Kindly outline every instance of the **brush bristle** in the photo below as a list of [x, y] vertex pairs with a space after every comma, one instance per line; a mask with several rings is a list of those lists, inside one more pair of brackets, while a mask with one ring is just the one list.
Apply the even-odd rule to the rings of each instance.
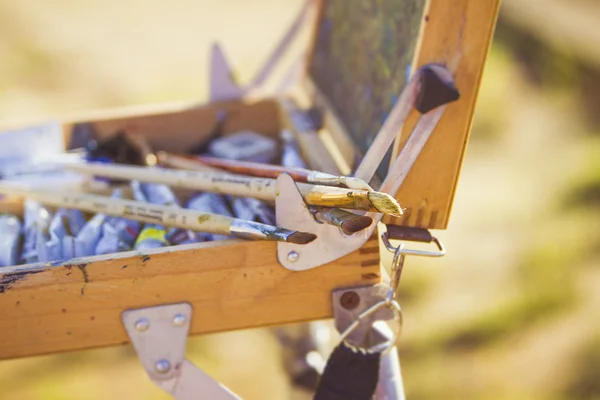
[[373, 220], [369, 217], [365, 216], [358, 216], [350, 218], [347, 220], [342, 222], [340, 226], [344, 233], [350, 235], [365, 229], [371, 225]]
[[368, 194], [369, 199], [375, 208], [380, 212], [384, 214], [388, 214], [394, 216], [400, 216], [404, 214], [401, 207], [395, 199], [390, 195], [385, 193], [373, 191]]
[[303, 245], [301, 244], [307, 244], [315, 240], [317, 237], [316, 235], [311, 233], [301, 232], [296, 231], [288, 236], [287, 235], [286, 241], [290, 243]]

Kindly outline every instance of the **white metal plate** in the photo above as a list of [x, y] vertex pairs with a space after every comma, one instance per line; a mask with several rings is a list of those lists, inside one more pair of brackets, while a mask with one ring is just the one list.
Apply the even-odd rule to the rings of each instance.
[[[382, 214], [370, 213], [366, 214], [373, 218], [374, 222], [369, 228], [351, 235], [346, 235], [337, 227], [324, 223], [317, 222], [307, 207], [293, 179], [288, 174], [282, 174], [277, 178], [276, 217], [277, 225], [283, 228], [316, 234], [318, 238], [309, 244], [299, 245], [282, 242], [278, 242], [277, 249], [279, 263], [289, 270], [298, 271], [306, 270], [320, 266], [342, 257], [360, 248], [371, 236]], [[291, 258], [287, 257], [293, 252], [297, 253], [299, 257]]]
[[[185, 347], [189, 329], [192, 312], [192, 307], [188, 302], [168, 305], [124, 311], [122, 315], [122, 322], [145, 369], [153, 381], [168, 381], [178, 376], [180, 367], [185, 357]], [[156, 372], [156, 363], [160, 360], [167, 360], [171, 365], [170, 371], [163, 373]], [[144, 319], [148, 321], [148, 330], [140, 331], [135, 328], [137, 322]], [[185, 323], [178, 326], [173, 322], [175, 315], [181, 315], [185, 317]]]

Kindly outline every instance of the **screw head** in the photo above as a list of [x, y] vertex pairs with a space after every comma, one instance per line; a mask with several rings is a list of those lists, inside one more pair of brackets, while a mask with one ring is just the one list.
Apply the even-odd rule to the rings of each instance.
[[176, 314], [173, 318], [173, 325], [180, 327], [184, 326], [186, 324], [187, 320], [186, 316], [182, 314]]
[[149, 321], [145, 318], [142, 318], [135, 322], [134, 328], [139, 332], [144, 332], [148, 330], [150, 326], [150, 325]]
[[288, 255], [287, 257], [288, 261], [293, 263], [299, 260], [299, 254], [295, 251], [291, 251]]
[[155, 371], [161, 374], [165, 374], [169, 372], [171, 368], [171, 365], [169, 361], [165, 359], [160, 359], [162, 360], [157, 361], [155, 365]]
[[360, 297], [356, 292], [352, 291], [348, 291], [343, 294], [340, 299], [340, 303], [343, 308], [347, 310], [352, 310], [356, 308], [360, 303]]

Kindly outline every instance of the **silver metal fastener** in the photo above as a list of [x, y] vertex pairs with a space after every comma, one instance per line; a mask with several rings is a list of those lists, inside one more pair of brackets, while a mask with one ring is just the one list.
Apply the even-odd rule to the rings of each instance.
[[169, 372], [171, 368], [171, 365], [169, 361], [165, 359], [160, 359], [162, 360], [157, 361], [155, 365], [155, 369], [158, 373], [162, 374], [165, 374]]
[[173, 324], [176, 326], [180, 327], [185, 325], [187, 321], [187, 319], [185, 315], [181, 314], [176, 314], [173, 319]]
[[150, 326], [150, 325], [149, 321], [145, 318], [142, 318], [135, 322], [134, 328], [139, 332], [144, 332], [148, 330]]
[[289, 262], [294, 262], [298, 261], [299, 257], [299, 254], [295, 251], [291, 251], [288, 255], [287, 257]]

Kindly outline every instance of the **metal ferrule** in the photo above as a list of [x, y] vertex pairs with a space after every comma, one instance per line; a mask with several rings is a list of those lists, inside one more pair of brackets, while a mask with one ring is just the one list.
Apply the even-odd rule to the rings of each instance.
[[337, 186], [344, 183], [344, 177], [316, 171], [312, 171], [308, 176], [307, 180], [308, 178], [309, 183], [325, 185], [332, 186]]
[[294, 231], [245, 220], [235, 219], [231, 225], [230, 231], [232, 236], [242, 239], [257, 240], [264, 240], [287, 241], [287, 239]]
[[357, 190], [363, 190], [372, 191], [373, 189], [363, 180], [358, 178], [343, 176], [338, 176], [316, 171], [312, 171], [308, 176], [308, 180], [310, 183], [326, 185], [331, 186], [345, 186], [350, 189]]

